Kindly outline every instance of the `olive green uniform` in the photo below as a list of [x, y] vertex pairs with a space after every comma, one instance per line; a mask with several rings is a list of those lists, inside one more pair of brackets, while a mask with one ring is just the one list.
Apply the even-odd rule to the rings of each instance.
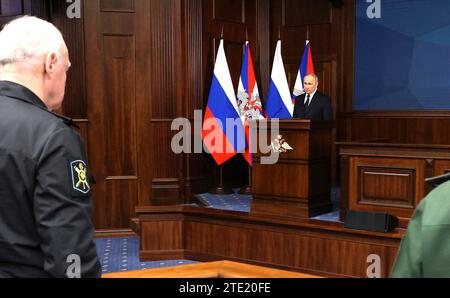
[[420, 203], [413, 216], [410, 222], [404, 239], [402, 240], [398, 255], [390, 277], [450, 277], [450, 181], [441, 185], [433, 191]]

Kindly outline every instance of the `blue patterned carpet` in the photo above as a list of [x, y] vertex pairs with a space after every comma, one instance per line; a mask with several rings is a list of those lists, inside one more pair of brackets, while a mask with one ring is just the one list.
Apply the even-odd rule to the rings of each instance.
[[95, 240], [97, 248], [97, 252], [102, 266], [102, 272], [103, 274], [115, 272], [119, 272], [137, 270], [148, 269], [180, 265], [192, 264], [197, 262], [185, 260], [158, 261], [152, 262], [140, 262], [139, 255], [139, 237], [128, 237], [126, 238], [99, 238]]
[[[202, 200], [209, 204], [208, 208], [224, 210], [228, 210], [244, 212], [250, 212], [250, 208], [252, 199], [252, 195], [241, 195], [237, 193], [240, 189], [234, 189], [235, 193], [228, 195], [213, 195], [208, 193], [199, 195]], [[339, 222], [339, 204], [340, 188], [333, 188], [331, 194], [331, 198], [333, 205], [333, 210], [331, 213], [325, 214], [312, 218], [313, 219], [321, 220], [326, 221]]]

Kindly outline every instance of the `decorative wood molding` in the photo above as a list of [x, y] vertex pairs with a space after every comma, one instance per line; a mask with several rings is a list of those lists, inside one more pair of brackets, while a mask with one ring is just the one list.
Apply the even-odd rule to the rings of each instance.
[[135, 1], [133, 0], [122, 0], [116, 1], [104, 0], [100, 0], [100, 12], [108, 12], [129, 13], [134, 13], [135, 11]]
[[95, 238], [108, 238], [127, 237], [135, 237], [139, 234], [136, 234], [133, 230], [129, 229], [121, 229], [119, 230], [96, 230], [95, 233]]
[[341, 155], [340, 158], [341, 173], [340, 178], [341, 179], [340, 184], [341, 188], [340, 189], [340, 219], [341, 221], [345, 221], [346, 215], [346, 213], [349, 208], [349, 204], [350, 176], [349, 168], [350, 164], [350, 159], [348, 155]]
[[363, 211], [388, 213], [398, 217], [400, 221], [400, 227], [406, 228], [414, 210], [431, 189], [425, 182], [425, 178], [443, 174], [445, 169], [450, 166], [450, 146], [402, 144], [396, 144], [346, 143], [337, 143], [341, 157], [341, 164], [342, 190], [341, 199], [350, 209]]

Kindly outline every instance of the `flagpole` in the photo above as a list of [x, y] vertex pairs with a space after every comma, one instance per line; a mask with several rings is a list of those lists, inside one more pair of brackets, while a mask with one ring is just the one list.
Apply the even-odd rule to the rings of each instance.
[[[233, 84], [224, 49], [224, 42], [222, 38], [217, 52], [210, 92], [208, 99], [207, 109], [210, 112], [205, 114], [202, 131], [202, 138], [204, 143], [218, 166], [222, 164], [246, 148], [243, 144], [232, 144], [233, 151], [230, 151], [226, 140], [233, 140], [230, 131], [218, 129], [211, 131], [211, 127], [204, 124], [208, 122], [213, 122], [216, 127], [218, 122], [224, 123], [229, 119], [240, 119], [240, 113], [238, 109], [234, 91]], [[209, 193], [218, 194], [229, 194], [233, 193], [232, 189], [224, 187], [223, 167], [219, 166], [219, 185]], [[212, 140], [220, 139], [225, 140], [219, 148], [209, 142], [205, 142], [205, 138], [212, 134]], [[215, 169], [215, 182], [217, 182], [217, 165]], [[225, 113], [215, 113], [212, 111], [225, 111]], [[228, 105], [232, 105], [234, 109], [227, 109]], [[223, 26], [221, 34], [223, 38]]]
[[[249, 172], [249, 177], [248, 184], [242, 187], [241, 188], [238, 193], [238, 194], [245, 195], [251, 195], [252, 188], [251, 183], [251, 167], [248, 165], [247, 164]], [[245, 35], [246, 42], [249, 42], [248, 29], [246, 26]]]
[[217, 173], [217, 167], [219, 168], [219, 185], [211, 190], [209, 193], [211, 194], [218, 195], [223, 195], [232, 194], [234, 193], [232, 189], [224, 186], [223, 177], [223, 166], [221, 165], [222, 166], [216, 166], [216, 175]]
[[248, 175], [249, 179], [248, 180], [248, 184], [247, 186], [243, 186], [238, 193], [242, 195], [251, 195], [252, 193], [252, 167], [248, 166]]

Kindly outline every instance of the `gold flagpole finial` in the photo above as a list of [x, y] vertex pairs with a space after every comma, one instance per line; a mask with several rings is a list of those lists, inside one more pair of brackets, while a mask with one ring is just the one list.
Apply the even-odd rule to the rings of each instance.
[[281, 40], [281, 26], [279, 26], [278, 30], [279, 28], [278, 33], [278, 39]]
[[308, 24], [306, 34], [306, 40], [309, 40], [310, 38], [310, 27]]
[[225, 38], [224, 37], [224, 28], [222, 24], [221, 35], [221, 39]]

